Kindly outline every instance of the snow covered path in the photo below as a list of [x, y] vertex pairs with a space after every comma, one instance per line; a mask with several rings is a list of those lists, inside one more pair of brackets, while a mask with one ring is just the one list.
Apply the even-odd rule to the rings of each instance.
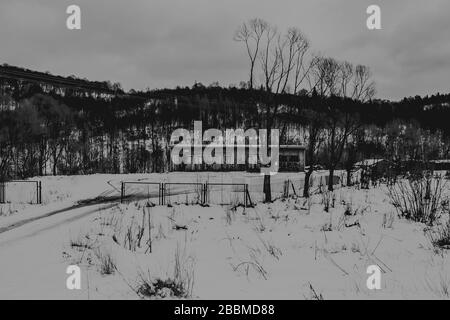
[[0, 234], [0, 299], [87, 299], [86, 290], [71, 291], [66, 288], [66, 280], [68, 276], [66, 272], [67, 262], [63, 259], [62, 254], [64, 244], [59, 241], [66, 237], [76, 236], [82, 226], [89, 222], [93, 214], [111, 208], [117, 204], [100, 204], [67, 210], [62, 214], [56, 214], [30, 222]]

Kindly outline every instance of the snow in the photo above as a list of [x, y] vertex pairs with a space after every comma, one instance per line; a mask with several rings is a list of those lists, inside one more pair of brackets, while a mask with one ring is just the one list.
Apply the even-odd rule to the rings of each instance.
[[386, 161], [383, 159], [365, 159], [365, 160], [358, 162], [355, 165], [355, 167], [369, 166], [373, 166], [379, 163], [379, 162]]
[[430, 163], [441, 164], [450, 164], [450, 159], [443, 159], [439, 160], [431, 160]]
[[[26, 205], [6, 204], [1, 207], [13, 206], [17, 212], [0, 218], [0, 299], [141, 299], [136, 292], [143, 278], [149, 280], [174, 278], [177, 261], [181, 280], [192, 284], [192, 299], [312, 299], [315, 293], [326, 299], [449, 299], [445, 290], [450, 284], [450, 260], [447, 251], [436, 251], [426, 234], [427, 226], [398, 218], [387, 196], [385, 186], [364, 190], [343, 187], [335, 190], [331, 198], [335, 206], [324, 212], [324, 195], [315, 194], [309, 202], [302, 198], [278, 199], [272, 204], [258, 203], [255, 208], [224, 206], [177, 205], [148, 207], [146, 199], [121, 204], [116, 201], [93, 203], [71, 208], [82, 200], [103, 196], [113, 197], [120, 194], [120, 182], [140, 180], [161, 182], [224, 181], [245, 181], [255, 193], [262, 187], [263, 177], [257, 174], [239, 173], [179, 173], [136, 175], [102, 175], [40, 178], [43, 185], [43, 205]], [[80, 265], [82, 272], [82, 290], [67, 290], [66, 285], [66, 267], [73, 264]], [[370, 265], [378, 265], [382, 271], [382, 290], [369, 290], [365, 284], [369, 275], [365, 272]], [[110, 255], [117, 268], [112, 275], [101, 274], [101, 257]], [[303, 174], [280, 174], [273, 178], [274, 185], [290, 178], [298, 188], [302, 184]], [[137, 244], [137, 235], [142, 228], [143, 233], [140, 245]], [[69, 209], [46, 217], [50, 211]], [[384, 223], [388, 217], [394, 217], [392, 225]], [[344, 215], [349, 207], [355, 215]], [[148, 242], [151, 238], [151, 254]]]

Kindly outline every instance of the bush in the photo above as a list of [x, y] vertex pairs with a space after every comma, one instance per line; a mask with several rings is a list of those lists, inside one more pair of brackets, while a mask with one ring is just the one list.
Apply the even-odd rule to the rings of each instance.
[[137, 293], [143, 297], [164, 298], [169, 298], [173, 297], [180, 298], [188, 298], [189, 295], [182, 283], [178, 282], [173, 279], [164, 279], [166, 280], [157, 279], [151, 282], [150, 282], [142, 278], [143, 282], [142, 285], [137, 289]]
[[429, 233], [429, 237], [433, 245], [436, 247], [444, 249], [450, 249], [450, 219], [446, 224], [440, 227], [435, 231], [434, 232], [430, 231]]
[[136, 290], [136, 293], [143, 297], [150, 298], [190, 298], [192, 294], [194, 282], [194, 263], [192, 257], [184, 258], [181, 255], [179, 247], [178, 246], [175, 255], [175, 259], [174, 272], [173, 276], [166, 279], [162, 279], [158, 278], [154, 279], [150, 279], [150, 276], [146, 277], [140, 275], [141, 283]]
[[323, 193], [322, 194], [322, 203], [324, 206], [324, 210], [325, 212], [329, 212], [330, 207], [334, 208], [335, 207], [336, 197], [335, 193], [327, 190]]
[[428, 225], [433, 225], [436, 220], [439, 216], [442, 209], [443, 192], [445, 188], [445, 180], [439, 176], [434, 176], [430, 173], [411, 176], [400, 180], [388, 187], [388, 194], [399, 215], [411, 220], [424, 223]]
[[109, 275], [114, 274], [114, 273], [116, 269], [116, 265], [110, 253], [104, 253], [99, 250], [96, 253], [98, 259], [100, 263], [99, 267], [100, 269], [100, 273], [103, 275]]

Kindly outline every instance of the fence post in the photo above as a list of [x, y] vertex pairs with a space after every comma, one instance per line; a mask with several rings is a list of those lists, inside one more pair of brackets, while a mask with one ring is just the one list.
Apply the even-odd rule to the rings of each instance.
[[5, 184], [4, 182], [0, 182], [0, 203], [5, 203]]
[[297, 193], [295, 189], [294, 183], [291, 181], [290, 182], [293, 190], [294, 196], [297, 196]]
[[246, 183], [244, 186], [244, 207], [247, 208], [247, 200], [248, 188]]
[[284, 198], [288, 198], [289, 194], [289, 180], [285, 180], [284, 182], [283, 191], [283, 196]]
[[161, 188], [161, 184], [160, 182], [158, 186], [159, 186], [158, 200], [159, 204], [160, 206], [161, 204], [161, 192], [162, 186]]
[[123, 203], [124, 193], [124, 183], [122, 180], [121, 185], [121, 198], [120, 202]]
[[40, 180], [38, 183], [38, 204], [42, 204], [42, 183]]

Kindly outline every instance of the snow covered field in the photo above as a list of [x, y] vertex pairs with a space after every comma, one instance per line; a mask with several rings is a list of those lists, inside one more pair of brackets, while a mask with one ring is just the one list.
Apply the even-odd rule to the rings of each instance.
[[[259, 203], [253, 208], [231, 205], [183, 205], [155, 206], [147, 200], [130, 201], [120, 204], [116, 197], [120, 195], [120, 182], [141, 180], [162, 182], [197, 181], [248, 183], [255, 192], [262, 187], [263, 178], [257, 174], [239, 173], [212, 173], [190, 174], [171, 173], [166, 175], [103, 175], [43, 178], [43, 205], [15, 204], [1, 204], [0, 230], [0, 298], [96, 299], [182, 298], [221, 299], [449, 299], [450, 277], [450, 262], [448, 250], [435, 248], [430, 240], [428, 226], [398, 218], [384, 185], [366, 190], [342, 187], [330, 195], [316, 194], [308, 201], [299, 197], [281, 198], [270, 204]], [[79, 265], [82, 271], [82, 290], [67, 290], [67, 265]], [[382, 272], [382, 290], [369, 290], [366, 285], [369, 265], [378, 265]], [[275, 186], [290, 178], [297, 188], [302, 185], [303, 174], [280, 174], [271, 179]], [[441, 219], [444, 224], [448, 218], [447, 213]], [[330, 203], [329, 213], [323, 210]], [[85, 201], [94, 199], [105, 201]]]
[[[120, 196], [121, 181], [132, 182], [138, 182], [189, 183], [195, 182], [224, 183], [248, 183], [250, 192], [256, 197], [262, 192], [263, 177], [259, 173], [227, 172], [223, 173], [217, 172], [185, 173], [173, 172], [165, 174], [124, 174], [120, 175], [104, 174], [77, 176], [51, 176], [31, 178], [30, 181], [42, 181], [42, 205], [29, 204], [29, 199], [34, 199], [34, 188], [22, 185], [17, 186], [13, 185], [11, 191], [7, 188], [7, 204], [0, 204], [0, 229], [25, 219], [38, 217], [50, 212], [72, 207], [81, 203], [112, 200], [116, 201]], [[272, 192], [275, 197], [282, 193], [283, 184], [286, 179], [291, 179], [297, 188], [303, 187], [304, 173], [280, 173], [272, 178]], [[145, 187], [129, 186], [130, 193], [138, 191], [146, 195]], [[326, 173], [326, 171], [317, 173], [317, 184]], [[184, 201], [186, 197], [181, 196], [172, 200]], [[150, 191], [155, 192], [157, 197], [157, 188]], [[182, 189], [190, 189], [181, 185]]]

